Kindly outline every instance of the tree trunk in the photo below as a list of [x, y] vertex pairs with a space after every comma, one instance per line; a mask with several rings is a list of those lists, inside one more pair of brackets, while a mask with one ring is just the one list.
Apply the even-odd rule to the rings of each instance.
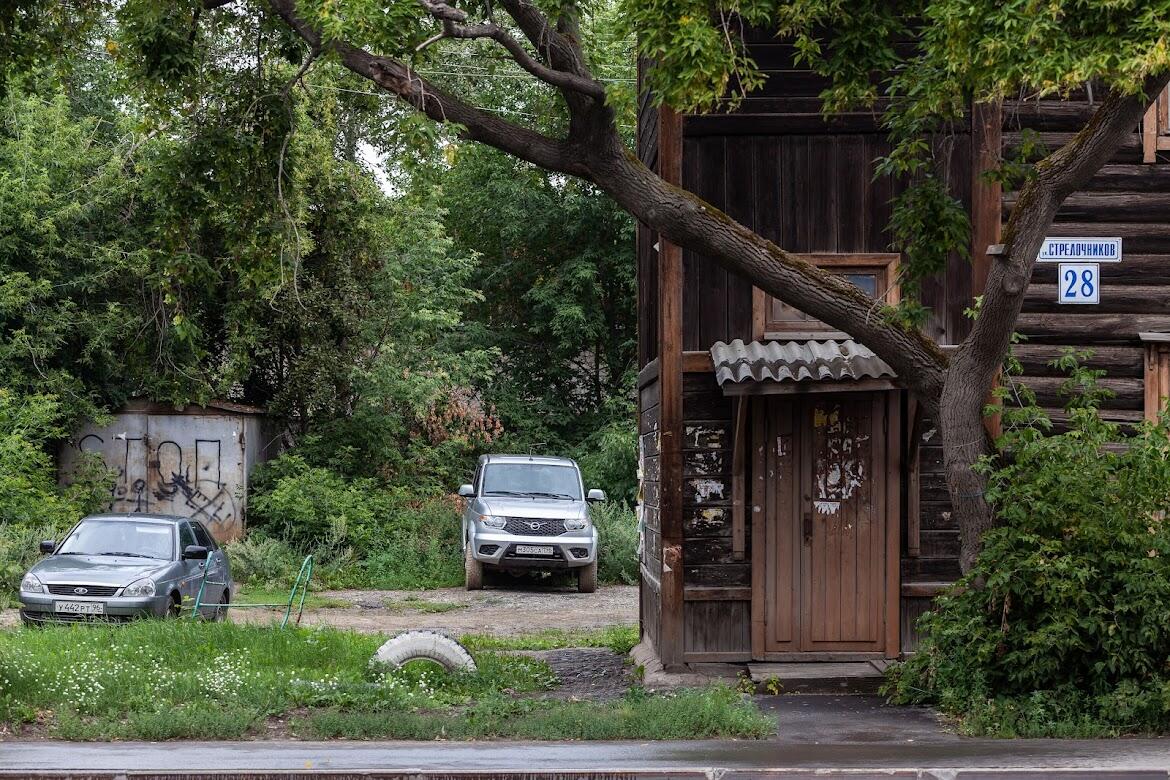
[[948, 371], [939, 405], [938, 424], [943, 446], [945, 476], [951, 505], [952, 517], [960, 531], [960, 566], [963, 574], [971, 570], [980, 551], [983, 535], [994, 523], [993, 509], [985, 498], [986, 478], [974, 469], [981, 459], [994, 454], [994, 448], [984, 424], [982, 410], [987, 393], [982, 386], [970, 380], [952, 367]]

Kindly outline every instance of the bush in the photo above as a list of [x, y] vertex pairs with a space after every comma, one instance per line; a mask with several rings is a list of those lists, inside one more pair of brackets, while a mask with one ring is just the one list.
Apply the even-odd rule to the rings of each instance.
[[1097, 374], [1073, 366], [1069, 386], [1087, 390], [1069, 409], [1069, 431], [1047, 436], [1048, 421], [1034, 409], [1024, 410], [1027, 423], [1010, 430], [1002, 440], [1006, 457], [988, 470], [988, 497], [995, 507], [1000, 524], [984, 536], [984, 548], [972, 572], [953, 588], [919, 624], [925, 638], [917, 654], [894, 673], [889, 688], [897, 702], [935, 702], [949, 713], [962, 717], [967, 731], [1005, 736], [1083, 736], [1166, 731], [1170, 708], [1170, 534], [1165, 518], [1170, 502], [1170, 417], [1139, 426], [1124, 448], [1113, 446], [1123, 438], [1118, 426], [1102, 422], [1096, 407], [1102, 394], [1092, 386]]
[[330, 588], [419, 589], [462, 584], [462, 554], [458, 508], [455, 499], [441, 496], [413, 496], [400, 488], [390, 488], [373, 478], [349, 479], [327, 468], [312, 467], [297, 455], [285, 455], [262, 468], [254, 482], [250, 508], [250, 538], [228, 546], [237, 579], [247, 582], [251, 579], [267, 585], [288, 585], [299, 566], [301, 556], [312, 553], [315, 558], [315, 580]]
[[38, 545], [40, 540], [57, 538], [82, 516], [97, 509], [108, 496], [104, 469], [90, 461], [70, 486], [62, 488], [57, 485], [54, 465], [48, 448], [65, 434], [59, 425], [61, 414], [56, 398], [42, 395], [20, 396], [0, 388], [0, 603], [7, 601], [16, 590], [23, 574], [40, 556]]
[[637, 525], [633, 511], [623, 503], [614, 500], [592, 505], [591, 517], [598, 531], [600, 543], [599, 564], [599, 578], [603, 583], [618, 584], [637, 584], [639, 576], [639, 563], [637, 555]]

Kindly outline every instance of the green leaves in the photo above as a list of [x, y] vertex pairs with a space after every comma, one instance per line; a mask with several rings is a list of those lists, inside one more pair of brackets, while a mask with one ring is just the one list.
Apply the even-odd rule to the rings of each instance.
[[1170, 688], [1170, 532], [1164, 513], [1170, 504], [1170, 414], [1128, 430], [1102, 420], [1097, 408], [1103, 395], [1095, 384], [1101, 373], [1083, 369], [1084, 354], [1068, 352], [1052, 364], [1070, 373], [1066, 432], [1048, 436], [1049, 421], [1034, 408], [1018, 415], [1007, 405], [1001, 460], [982, 465], [988, 476], [987, 498], [995, 507], [999, 525], [984, 536], [984, 548], [974, 570], [919, 624], [926, 637], [918, 653], [893, 679], [892, 689], [897, 699], [938, 702], [970, 731], [1008, 736], [1099, 736], [1119, 733], [1164, 732], [1170, 711], [1165, 694]]

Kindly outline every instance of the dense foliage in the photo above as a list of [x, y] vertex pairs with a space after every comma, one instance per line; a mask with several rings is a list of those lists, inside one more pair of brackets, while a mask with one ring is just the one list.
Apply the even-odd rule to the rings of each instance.
[[[10, 582], [36, 553], [35, 543], [100, 504], [101, 473], [67, 490], [57, 485], [52, 453], [75, 426], [137, 397], [183, 405], [218, 398], [262, 406], [285, 427], [290, 454], [260, 472], [250, 490], [249, 520], [260, 533], [232, 549], [244, 577], [286, 585], [303, 553], [317, 552], [325, 581], [340, 586], [427, 587], [461, 582], [457, 505], [447, 495], [470, 475], [476, 454], [503, 448], [581, 456], [589, 481], [627, 502], [633, 496], [632, 331], [633, 304], [632, 221], [596, 191], [465, 148], [444, 156], [442, 138], [422, 131], [327, 62], [310, 64], [283, 28], [243, 4], [202, 19], [195, 7], [132, 1], [108, 7], [96, 1], [76, 6], [26, 2], [0, 13], [0, 66], [6, 89], [0, 101], [0, 435], [5, 443], [0, 504], [0, 571]], [[610, 576], [630, 581], [633, 523], [629, 508], [614, 506], [603, 513], [619, 524], [623, 557]], [[501, 87], [498, 104], [560, 121], [548, 98], [532, 92], [522, 103]], [[459, 79], [477, 79], [482, 61], [472, 45], [449, 67]], [[43, 51], [69, 50], [52, 70], [18, 50], [35, 36]], [[615, 58], [613, 68], [628, 74], [629, 62]], [[255, 61], [237, 57], [243, 42]]]
[[1068, 431], [1052, 435], [1049, 421], [1032, 406], [1008, 411], [1004, 462], [989, 468], [989, 495], [1003, 524], [988, 533], [977, 566], [919, 623], [925, 639], [917, 654], [896, 672], [890, 688], [898, 701], [933, 702], [960, 718], [966, 731], [1007, 736], [1084, 736], [1165, 731], [1170, 713], [1170, 533], [1164, 519], [1170, 502], [1170, 416], [1145, 424], [1123, 441], [1120, 426], [1102, 421], [1097, 408], [1102, 393], [1094, 385], [1099, 374], [1077, 367], [1071, 355], [1061, 361], [1073, 370], [1065, 389], [1077, 393], [1068, 411]]

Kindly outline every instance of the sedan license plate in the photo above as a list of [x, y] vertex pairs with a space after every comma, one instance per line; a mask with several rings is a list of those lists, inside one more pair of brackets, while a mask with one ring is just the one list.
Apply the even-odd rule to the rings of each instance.
[[85, 602], [63, 601], [54, 601], [54, 609], [56, 613], [88, 615], [101, 615], [105, 614], [105, 604], [102, 602]]
[[515, 550], [516, 554], [521, 555], [550, 556], [553, 554], [553, 547], [550, 545], [517, 545]]

